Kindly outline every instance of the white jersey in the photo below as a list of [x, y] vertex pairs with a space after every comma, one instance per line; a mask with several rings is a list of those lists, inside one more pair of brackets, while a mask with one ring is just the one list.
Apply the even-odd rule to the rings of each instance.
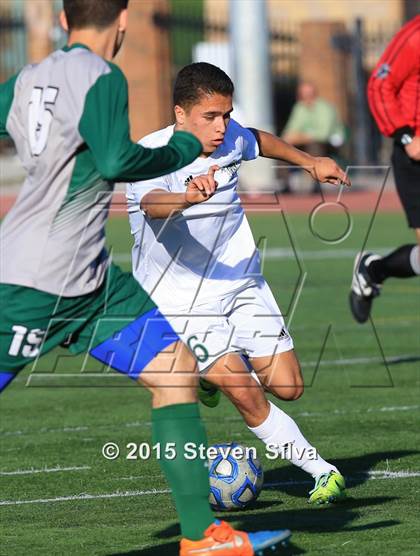
[[[132, 233], [135, 239], [132, 254], [134, 276], [151, 296], [165, 315], [202, 304], [209, 300], [225, 296], [262, 281], [259, 254], [237, 192], [238, 172], [242, 160], [254, 160], [259, 154], [257, 141], [251, 131], [230, 119], [222, 144], [208, 157], [200, 157], [188, 166], [170, 174], [154, 179], [127, 184], [128, 209]], [[211, 199], [190, 207], [173, 217], [163, 219], [149, 218], [140, 208], [142, 197], [153, 189], [162, 189], [169, 192], [180, 193], [185, 192], [188, 182], [194, 177], [208, 173], [209, 167], [217, 165], [221, 168], [215, 174], [215, 179], [218, 183], [217, 191]], [[169, 126], [143, 138], [140, 142], [143, 146], [156, 147], [166, 145], [174, 131], [174, 126]]]

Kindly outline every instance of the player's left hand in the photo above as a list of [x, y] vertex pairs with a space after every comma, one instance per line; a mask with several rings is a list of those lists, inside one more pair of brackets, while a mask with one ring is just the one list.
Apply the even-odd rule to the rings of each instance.
[[410, 144], [406, 145], [404, 147], [407, 154], [410, 158], [416, 161], [420, 161], [420, 136], [415, 136]]
[[328, 157], [314, 157], [314, 166], [309, 170], [313, 179], [318, 181], [321, 183], [330, 183], [334, 185], [340, 185], [344, 184], [349, 187], [351, 186], [350, 180], [346, 174], [338, 165], [334, 160]]

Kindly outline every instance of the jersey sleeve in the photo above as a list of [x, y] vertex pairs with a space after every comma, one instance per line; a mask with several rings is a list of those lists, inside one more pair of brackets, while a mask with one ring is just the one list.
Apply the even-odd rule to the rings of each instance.
[[[141, 180], [134, 182], [128, 183], [126, 187], [128, 207], [129, 213], [131, 206], [134, 211], [138, 211], [138, 208], [141, 204], [143, 197], [152, 190], [159, 189], [170, 193], [169, 175], [165, 175], [150, 179], [151, 180]], [[140, 140], [139, 144], [146, 148], [153, 146], [153, 142], [148, 135], [146, 137]]]
[[99, 77], [87, 93], [83, 112], [78, 126], [80, 134], [92, 153], [97, 169], [104, 179], [115, 181], [124, 181], [128, 182], [151, 178], [170, 173], [191, 163], [202, 151], [201, 143], [191, 134], [184, 132], [176, 132], [169, 141], [168, 145], [154, 149], [146, 148], [131, 141], [129, 131], [128, 106], [128, 92], [127, 81], [119, 68], [113, 64], [109, 64], [111, 71]]
[[157, 178], [150, 180], [145, 180], [137, 182], [128, 183], [126, 187], [126, 195], [128, 207], [128, 212], [137, 212], [141, 206], [142, 200], [146, 194], [153, 190], [159, 189], [164, 191], [169, 192], [170, 190], [168, 183], [162, 178]]
[[7, 81], [1, 84], [0, 85], [0, 137], [8, 136], [6, 125], [10, 109], [13, 101], [15, 85], [18, 75], [17, 73]]
[[412, 25], [408, 24], [398, 32], [389, 44], [374, 70], [368, 82], [368, 101], [373, 116], [381, 132], [387, 136], [393, 136], [398, 129], [409, 127], [412, 123], [404, 117], [398, 96], [399, 91], [403, 83], [411, 73], [418, 71], [418, 54], [420, 47], [420, 26], [413, 30]]
[[136, 211], [138, 208], [141, 204], [143, 197], [148, 193], [153, 190], [160, 189], [170, 193], [169, 183], [165, 177], [159, 177], [149, 180], [145, 180], [136, 182], [128, 183], [127, 186], [127, 200], [130, 213], [130, 206], [134, 206]]
[[259, 155], [259, 148], [257, 140], [254, 134], [251, 130], [247, 128], [243, 128], [243, 152], [242, 156], [243, 160], [247, 161], [256, 159]]
[[252, 160], [256, 159], [259, 155], [259, 148], [257, 140], [255, 134], [248, 128], [243, 127], [239, 123], [232, 119], [229, 125], [234, 129], [229, 130], [235, 134], [241, 137], [242, 147], [242, 159], [246, 161]]

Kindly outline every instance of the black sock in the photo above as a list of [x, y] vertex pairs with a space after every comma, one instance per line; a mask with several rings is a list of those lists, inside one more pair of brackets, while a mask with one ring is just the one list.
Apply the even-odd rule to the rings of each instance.
[[396, 249], [388, 255], [377, 260], [372, 261], [367, 268], [369, 275], [373, 281], [380, 284], [390, 277], [405, 278], [411, 277], [416, 275], [416, 273], [411, 265], [410, 258], [411, 251], [416, 247], [416, 244], [407, 244]]

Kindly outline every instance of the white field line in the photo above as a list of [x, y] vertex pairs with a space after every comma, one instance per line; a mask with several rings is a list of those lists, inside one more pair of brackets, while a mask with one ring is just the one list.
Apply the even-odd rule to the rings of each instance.
[[53, 468], [32, 469], [24, 470], [4, 471], [0, 471], [0, 476], [28, 475], [44, 473], [65, 472], [72, 471], [89, 470], [92, 468], [89, 466], [81, 466], [63, 467], [57, 466]]
[[43, 427], [35, 431], [24, 431], [20, 430], [14, 431], [0, 431], [0, 436], [16, 436], [35, 433], [37, 434], [50, 433], [61, 433], [65, 432], [69, 433], [76, 432], [83, 432], [88, 430], [93, 427], [83, 426], [76, 426], [74, 427], [51, 428]]
[[[41, 504], [72, 501], [78, 501], [115, 498], [137, 497], [142, 496], [162, 494], [168, 494], [172, 491], [169, 489], [151, 489], [149, 490], [140, 490], [120, 492], [120, 491], [110, 493], [98, 494], [90, 494], [86, 493], [75, 495], [63, 496], [51, 498], [44, 498], [28, 500], [0, 500], [0, 506], [10, 506], [30, 504]], [[416, 472], [402, 471], [398, 472], [382, 471], [361, 471], [352, 476], [347, 476], [346, 480], [351, 483], [367, 477], [370, 480], [384, 479], [391, 480], [409, 478], [416, 478], [420, 477], [420, 472]], [[300, 485], [313, 484], [314, 481], [306, 480], [304, 481], [284, 481], [264, 484], [264, 488], [270, 488], [294, 485]]]
[[[420, 472], [398, 471], [400, 472], [380, 471], [374, 471], [357, 472], [354, 476], [345, 476], [347, 483], [357, 482], [361, 479], [368, 477], [368, 480], [383, 479], [392, 479], [415, 478], [420, 477]], [[285, 481], [269, 483], [264, 483], [263, 488], [272, 488], [284, 486], [303, 485], [307, 484], [312, 485], [314, 480], [296, 481], [291, 480], [289, 481]]]
[[84, 493], [83, 494], [66, 496], [52, 498], [29, 500], [10, 500], [0, 501], [0, 506], [20, 505], [27, 504], [34, 504], [51, 503], [68, 501], [81, 500], [103, 499], [131, 497], [161, 494], [167, 494], [172, 491], [169, 489], [150, 489], [152, 490], [140, 491], [133, 491], [108, 493], [95, 495]]
[[[94, 431], [117, 427], [134, 428], [151, 427], [151, 421], [140, 421], [117, 424], [119, 425], [104, 424], [91, 427], [86, 426], [80, 427], [48, 428], [44, 427], [40, 429], [30, 430], [0, 431], [0, 436], [17, 436], [70, 432], [77, 432], [89, 430]], [[415, 411], [420, 409], [420, 405], [406, 405], [404, 406], [395, 406], [373, 407], [365, 409], [340, 410], [338, 409], [326, 411], [312, 412], [305, 411], [294, 414], [294, 418], [305, 417], [341, 415], [346, 415], [362, 413], [377, 413], [403, 411]], [[224, 422], [242, 422], [242, 417], [223, 417]]]
[[[330, 417], [333, 416], [338, 416], [363, 413], [363, 414], [368, 413], [394, 412], [397, 411], [416, 411], [420, 409], [420, 405], [412, 405], [410, 406], [392, 406], [376, 408], [359, 409], [347, 410], [343, 409], [343, 410], [338, 409], [327, 411], [311, 412], [305, 411], [294, 414], [293, 418], [306, 417], [319, 417], [327, 415]], [[223, 422], [240, 422], [243, 420], [242, 417], [225, 417]], [[238, 434], [242, 434], [242, 433], [236, 433]], [[231, 433], [232, 434], [237, 434], [235, 433]]]
[[[328, 360], [321, 360], [320, 365], [323, 366], [329, 365], [348, 366], [363, 364], [376, 363], [384, 363], [383, 357], [356, 357], [354, 358], [347, 358]], [[389, 364], [397, 363], [406, 361], [412, 358], [416, 358], [420, 356], [419, 354], [404, 354], [402, 355], [386, 357], [384, 361]], [[313, 366], [317, 365], [318, 361], [304, 361], [300, 363], [303, 366]]]
[[[291, 248], [266, 248], [264, 255], [264, 260], [296, 259], [296, 254], [298, 259], [309, 260], [343, 259], [350, 259], [355, 257], [359, 249], [335, 249], [311, 250], [295, 251]], [[113, 261], [117, 263], [127, 263], [131, 262], [131, 253], [127, 252], [128, 253], [117, 253], [113, 255]], [[369, 251], [370, 251], [383, 255], [392, 250], [394, 248], [374, 247], [369, 247]]]
[[[327, 412], [302, 412], [296, 415], [299, 417], [309, 417], [320, 416], [328, 414], [329, 416], [334, 415], [343, 415], [363, 413], [377, 413], [384, 412], [407, 411], [415, 411], [420, 409], [420, 405], [413, 405], [409, 406], [392, 406], [386, 407], [361, 409], [347, 410], [341, 410], [337, 409]], [[239, 421], [242, 418], [238, 418]]]

